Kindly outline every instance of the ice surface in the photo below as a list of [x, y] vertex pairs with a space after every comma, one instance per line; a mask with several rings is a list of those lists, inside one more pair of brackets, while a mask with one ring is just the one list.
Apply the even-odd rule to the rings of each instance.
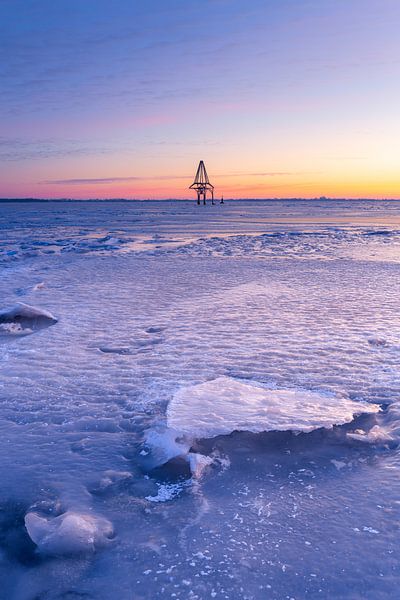
[[[317, 202], [277, 201], [198, 207], [190, 203], [2, 203], [0, 214], [1, 306], [15, 306], [18, 301], [45, 308], [59, 319], [56, 327], [44, 328], [38, 335], [2, 335], [0, 349], [0, 596], [12, 600], [96, 599], [229, 598], [246, 597], [250, 600], [293, 598], [358, 598], [380, 600], [397, 597], [400, 584], [397, 523], [400, 519], [399, 399], [400, 395], [400, 202]], [[240, 432], [196, 441], [178, 431], [165, 434], [167, 408], [177, 392], [222, 377], [265, 392], [310, 390], [318, 396], [311, 402], [333, 420], [332, 398], [351, 402], [384, 407], [380, 413], [364, 414], [339, 427], [319, 428], [299, 436], [288, 431]], [[61, 541], [59, 553], [49, 555], [32, 541], [25, 526], [25, 515], [34, 513], [32, 528], [56, 541], [65, 509], [74, 514], [63, 541], [87, 548], [67, 557]], [[96, 552], [87, 540], [97, 537], [86, 517], [105, 518], [116, 531], [115, 540]], [[156, 460], [177, 464], [177, 482], [171, 464], [159, 467], [145, 436], [155, 430], [154, 447], [163, 448]], [[207, 412], [199, 419], [209, 425]]]
[[62, 555], [79, 554], [83, 552], [90, 552], [107, 544], [113, 533], [113, 528], [110, 522], [106, 519], [90, 514], [84, 514], [68, 511], [61, 515], [53, 518], [43, 517], [34, 512], [27, 513], [25, 520], [25, 525], [29, 535], [41, 553], [51, 555]]
[[222, 435], [227, 435], [234, 431], [247, 431], [255, 433], [266, 431], [281, 431], [308, 432], [320, 428], [327, 428], [352, 421], [355, 415], [380, 412], [379, 406], [362, 402], [355, 402], [346, 398], [302, 390], [280, 389], [267, 390], [248, 383], [241, 382], [229, 377], [220, 377], [211, 381], [178, 390], [169, 404], [167, 414], [168, 426], [192, 438], [210, 438]]
[[168, 254], [189, 256], [216, 257], [248, 256], [272, 259], [281, 258], [328, 260], [343, 259], [400, 262], [400, 249], [398, 203], [381, 201], [312, 201], [284, 201], [243, 203], [234, 201], [201, 213], [192, 202], [113, 202], [113, 211], [107, 203], [44, 203], [11, 204], [2, 202], [0, 254], [0, 262], [11, 264], [24, 260], [74, 254], [107, 256], [133, 253], [142, 256], [164, 256]]

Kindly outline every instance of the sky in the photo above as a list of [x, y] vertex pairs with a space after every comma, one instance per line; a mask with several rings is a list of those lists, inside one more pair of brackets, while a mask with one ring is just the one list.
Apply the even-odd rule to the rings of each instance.
[[204, 160], [217, 195], [234, 198], [313, 197], [400, 198], [400, 0], [0, 0], [0, 197], [81, 198], [192, 198], [195, 192], [188, 190], [200, 159]]

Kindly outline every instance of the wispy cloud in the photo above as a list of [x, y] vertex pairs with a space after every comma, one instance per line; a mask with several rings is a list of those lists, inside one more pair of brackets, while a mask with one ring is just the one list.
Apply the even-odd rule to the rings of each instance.
[[135, 176], [119, 177], [97, 178], [80, 178], [72, 179], [50, 180], [45, 180], [38, 183], [48, 185], [87, 185], [108, 184], [130, 182], [140, 181], [165, 180], [186, 179], [190, 179], [190, 176], [176, 175], [169, 176]]
[[[189, 175], [169, 175], [147, 176], [131, 176], [117, 177], [95, 178], [78, 178], [40, 181], [39, 183], [43, 185], [102, 185], [123, 183], [128, 182], [151, 181], [165, 181], [182, 180], [184, 179], [189, 180], [193, 179], [193, 173]], [[300, 173], [282, 172], [277, 172], [239, 173], [226, 173], [213, 175], [212, 179], [222, 178], [245, 177], [265, 177], [288, 176], [297, 175]]]
[[[0, 162], [15, 162], [29, 160], [37, 160], [51, 158], [62, 158], [72, 156], [96, 156], [112, 154], [120, 155], [127, 153], [132, 154], [137, 144], [131, 137], [125, 138], [117, 138], [97, 140], [86, 139], [46, 138], [26, 139], [0, 136]], [[188, 142], [172, 140], [159, 140], [143, 139], [140, 143], [142, 148], [155, 146], [186, 147]], [[190, 143], [192, 147], [205, 147], [220, 145], [219, 140], [201, 139]]]
[[19, 138], [10, 138], [0, 137], [0, 161], [7, 162], [53, 158], [61, 158], [71, 156], [84, 156], [110, 154], [129, 150], [122, 147], [122, 144], [116, 145], [104, 144], [103, 146], [99, 146], [88, 140], [58, 140], [49, 138], [45, 139], [27, 140]]

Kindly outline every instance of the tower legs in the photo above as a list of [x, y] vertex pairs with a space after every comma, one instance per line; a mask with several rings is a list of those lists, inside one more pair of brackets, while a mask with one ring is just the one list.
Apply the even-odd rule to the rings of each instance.
[[202, 187], [197, 189], [196, 188], [197, 198], [197, 205], [201, 205], [201, 201], [205, 206], [207, 203], [207, 193], [209, 190], [211, 197], [211, 201], [212, 205], [215, 205], [214, 192], [214, 191], [215, 190]]

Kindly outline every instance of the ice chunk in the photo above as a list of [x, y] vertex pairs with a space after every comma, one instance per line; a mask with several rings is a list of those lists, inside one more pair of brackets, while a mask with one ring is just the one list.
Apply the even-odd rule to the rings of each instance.
[[332, 458], [330, 462], [335, 466], [335, 468], [339, 471], [346, 467], [347, 465], [347, 463], [346, 462], [333, 459]]
[[382, 347], [387, 345], [387, 341], [383, 338], [369, 338], [368, 341], [369, 345], [372, 346], [378, 347]]
[[132, 354], [132, 351], [127, 347], [114, 347], [102, 346], [98, 348], [100, 349], [99, 350], [104, 353], [126, 355]]
[[159, 428], [149, 429], [146, 433], [146, 443], [151, 452], [147, 461], [150, 468], [165, 464], [172, 459], [180, 456], [185, 457], [189, 452], [191, 445], [191, 440], [181, 435], [172, 429], [159, 427]]
[[205, 469], [213, 463], [213, 458], [204, 455], [199, 453], [193, 452], [188, 452], [187, 459], [189, 463], [191, 473], [194, 479], [200, 479]]
[[104, 473], [100, 480], [100, 481], [95, 482], [88, 488], [91, 493], [97, 494], [101, 494], [106, 492], [112, 489], [122, 488], [128, 484], [132, 481], [133, 477], [132, 473], [125, 471], [108, 470], [104, 472]]
[[58, 320], [48, 311], [22, 303], [18, 303], [17, 305], [11, 308], [0, 311], [0, 335], [28, 335], [42, 329], [50, 326], [56, 324]]
[[368, 432], [357, 429], [353, 432], [349, 432], [347, 436], [355, 440], [376, 445], [388, 446], [395, 447], [399, 445], [400, 441], [400, 402], [395, 402], [388, 406], [386, 411], [378, 415], [374, 426]]
[[365, 413], [377, 413], [380, 409], [378, 405], [361, 402], [356, 402], [345, 398], [308, 391], [288, 389], [278, 389], [270, 390], [227, 377], [220, 377], [211, 381], [178, 390], [169, 404], [167, 411], [167, 422], [169, 427], [193, 439], [208, 438], [229, 434], [236, 430], [255, 432], [291, 430], [295, 432], [308, 432], [320, 428], [330, 428], [334, 425], [351, 422], [354, 416]]
[[25, 526], [32, 541], [37, 545], [40, 552], [49, 555], [65, 555], [78, 554], [92, 551], [108, 542], [113, 533], [113, 527], [109, 521], [96, 515], [79, 513], [68, 511], [54, 518], [43, 517], [34, 512], [27, 513], [25, 517]]
[[162, 429], [151, 429], [146, 432], [146, 443], [149, 448], [149, 452], [142, 451], [140, 454], [145, 457], [143, 465], [147, 463], [148, 469], [155, 469], [159, 466], [166, 465], [170, 467], [171, 473], [165, 472], [170, 478], [173, 472], [178, 479], [184, 478], [189, 474], [195, 479], [200, 479], [205, 469], [214, 462], [213, 458], [191, 450], [192, 438], [181, 434], [171, 429], [166, 428]]
[[22, 327], [21, 323], [7, 322], [4, 323], [0, 322], [0, 335], [20, 336], [32, 334], [33, 330], [28, 327]]

